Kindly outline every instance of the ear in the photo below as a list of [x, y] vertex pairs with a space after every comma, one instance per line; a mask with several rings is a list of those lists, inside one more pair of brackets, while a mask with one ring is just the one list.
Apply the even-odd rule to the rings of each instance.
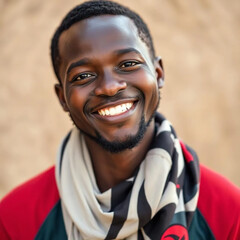
[[163, 87], [164, 83], [164, 71], [161, 57], [156, 57], [154, 63], [156, 74], [158, 85], [159, 89]]
[[54, 87], [55, 88], [55, 92], [63, 109], [63, 110], [67, 112], [69, 111], [68, 109], [64, 95], [63, 88], [61, 84], [55, 84]]

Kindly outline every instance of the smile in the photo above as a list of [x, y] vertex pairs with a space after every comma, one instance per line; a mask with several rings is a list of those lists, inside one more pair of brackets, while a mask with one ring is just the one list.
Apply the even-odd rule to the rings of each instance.
[[128, 102], [126, 103], [120, 104], [113, 107], [108, 107], [101, 109], [98, 110], [98, 114], [101, 116], [115, 116], [126, 112], [132, 108], [133, 104], [133, 102]]

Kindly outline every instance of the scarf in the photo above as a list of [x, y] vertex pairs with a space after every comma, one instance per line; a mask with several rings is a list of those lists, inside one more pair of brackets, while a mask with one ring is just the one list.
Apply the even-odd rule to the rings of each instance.
[[194, 151], [185, 145], [178, 139], [174, 130], [170, 123], [161, 115], [158, 112], [155, 117], [155, 125], [156, 133], [149, 150], [132, 178], [127, 179], [114, 187], [104, 192], [99, 191], [94, 174], [90, 156], [82, 133], [76, 127], [71, 131], [63, 141], [60, 147], [57, 159], [56, 174], [57, 183], [61, 200], [61, 204], [66, 231], [69, 239], [78, 240], [87, 239], [91, 240], [104, 239], [125, 239], [130, 240], [139, 239], [164, 239], [170, 236], [174, 239], [179, 239], [173, 237], [174, 233], [181, 234], [185, 237], [180, 239], [188, 239], [188, 230], [198, 201], [199, 185], [199, 167], [197, 157]]

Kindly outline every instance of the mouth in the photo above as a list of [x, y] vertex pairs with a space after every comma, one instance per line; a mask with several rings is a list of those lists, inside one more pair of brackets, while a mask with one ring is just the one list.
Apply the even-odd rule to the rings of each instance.
[[100, 116], [114, 116], [119, 115], [126, 112], [131, 109], [134, 104], [134, 102], [129, 102], [121, 104], [115, 106], [109, 107], [104, 108], [100, 109], [97, 111]]
[[120, 101], [106, 105], [94, 111], [94, 115], [97, 116], [99, 116], [101, 118], [110, 118], [119, 116], [123, 116], [133, 111], [138, 101], [136, 100], [127, 100], [123, 101]]

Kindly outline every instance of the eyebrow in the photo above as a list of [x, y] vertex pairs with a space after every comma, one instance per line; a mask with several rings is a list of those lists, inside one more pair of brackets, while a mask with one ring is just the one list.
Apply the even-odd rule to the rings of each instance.
[[88, 63], [89, 63], [89, 59], [85, 58], [82, 59], [78, 61], [73, 63], [68, 67], [67, 73], [68, 75], [70, 71], [74, 68], [85, 65]]
[[137, 50], [134, 48], [128, 48], [124, 49], [121, 49], [114, 51], [114, 54], [117, 55], [122, 55], [133, 52], [139, 55], [141, 55], [141, 53]]

